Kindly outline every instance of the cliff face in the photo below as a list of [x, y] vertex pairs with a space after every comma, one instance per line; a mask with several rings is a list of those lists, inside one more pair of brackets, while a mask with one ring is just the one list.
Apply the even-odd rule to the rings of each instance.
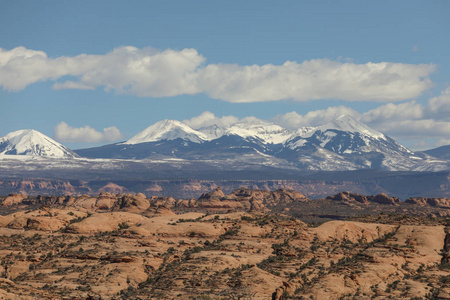
[[21, 179], [19, 180], [13, 179], [9, 180], [0, 180], [0, 194], [21, 193], [25, 193], [31, 195], [47, 194], [50, 195], [65, 195], [76, 194], [93, 193], [92, 189], [89, 187], [88, 183], [80, 180], [69, 180], [47, 179]]
[[373, 193], [386, 192], [382, 189], [377, 187], [366, 187], [360, 184], [352, 182], [309, 181], [287, 180], [170, 180], [138, 181], [93, 181], [71, 180], [47, 179], [27, 179], [25, 180], [4, 180], [0, 181], [0, 195], [6, 195], [12, 193], [25, 193], [29, 195], [79, 195], [83, 194], [94, 195], [104, 192], [117, 193], [140, 192], [148, 196], [172, 196], [176, 198], [196, 198], [220, 186], [224, 192], [228, 193], [239, 188], [249, 189], [270, 190], [284, 189], [300, 192], [311, 198], [319, 198], [345, 190], [350, 190], [361, 193]]
[[[108, 179], [110, 180], [76, 179], [72, 180], [36, 178], [24, 179], [0, 179], [0, 195], [7, 195], [11, 193], [25, 193], [29, 195], [96, 195], [103, 192], [118, 193], [142, 193], [148, 196], [161, 196], [187, 199], [196, 198], [220, 186], [225, 194], [240, 188], [249, 189], [256, 189], [265, 191], [282, 189], [300, 192], [310, 199], [323, 198], [344, 191], [349, 191], [353, 193], [369, 195], [386, 194], [390, 196], [394, 195], [402, 199], [423, 197], [450, 198], [450, 176], [445, 173], [413, 174], [383, 173], [338, 173], [327, 173], [308, 176], [303, 179], [283, 179], [279, 180], [261, 179], [222, 179], [148, 180], [141, 179], [131, 180]], [[378, 201], [384, 201], [381, 197]]]

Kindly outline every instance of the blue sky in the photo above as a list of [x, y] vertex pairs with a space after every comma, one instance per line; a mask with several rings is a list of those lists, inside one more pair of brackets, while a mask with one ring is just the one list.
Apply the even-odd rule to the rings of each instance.
[[1, 1], [0, 6], [0, 103], [2, 114], [0, 121], [0, 137], [19, 129], [32, 128], [52, 137], [72, 148], [89, 147], [129, 138], [150, 125], [162, 119], [188, 120], [198, 116], [207, 119], [229, 116], [240, 118], [251, 116], [275, 122], [291, 129], [325, 122], [339, 114], [346, 113], [395, 138], [412, 149], [425, 149], [450, 143], [450, 21], [448, 17], [449, 1], [229, 1]]

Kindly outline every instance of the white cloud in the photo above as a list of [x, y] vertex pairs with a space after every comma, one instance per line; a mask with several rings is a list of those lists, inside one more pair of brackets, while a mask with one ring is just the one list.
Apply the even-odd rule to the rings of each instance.
[[70, 81], [61, 82], [57, 82], [51, 87], [56, 90], [69, 89], [89, 90], [91, 90], [95, 89], [95, 87], [91, 85], [84, 83], [80, 82], [76, 82], [72, 81], [68, 80]]
[[445, 89], [447, 90], [442, 91], [441, 95], [438, 96], [430, 99], [428, 105], [428, 107], [431, 113], [436, 117], [440, 119], [450, 120], [450, 88]]
[[217, 65], [207, 65], [199, 74], [199, 85], [205, 89], [205, 93], [214, 98], [221, 99], [232, 102], [246, 102], [269, 101], [287, 99], [302, 101], [321, 99], [340, 99], [352, 101], [367, 101], [388, 102], [408, 99], [418, 96], [433, 85], [427, 76], [436, 68], [432, 65], [411, 65], [396, 63], [370, 63], [364, 64], [344, 63], [323, 59], [317, 59], [298, 63], [289, 61], [280, 66], [270, 65], [257, 66]]
[[18, 47], [8, 51], [0, 48], [0, 84], [5, 90], [14, 91], [18, 91], [23, 89], [28, 85], [40, 81], [51, 79], [55, 79], [67, 74], [62, 66], [54, 60], [49, 60], [45, 52], [32, 50], [22, 47]]
[[385, 105], [380, 106], [363, 114], [360, 121], [367, 123], [376, 123], [385, 122], [388, 120], [396, 120], [394, 121], [403, 120], [414, 120], [423, 118], [424, 114], [424, 107], [415, 101], [408, 102], [397, 104], [390, 103]]
[[374, 128], [391, 136], [395, 138], [408, 138], [412, 139], [429, 138], [442, 138], [450, 136], [450, 122], [431, 120], [433, 119], [424, 119], [422, 120], [405, 120], [397, 121], [393, 120], [389, 122], [379, 122]]
[[414, 101], [396, 104], [390, 103], [371, 110], [363, 114], [360, 119], [360, 121], [396, 139], [404, 139], [417, 140], [414, 144], [421, 145], [420, 140], [426, 140], [429, 144], [429, 139], [433, 138], [437, 141], [435, 145], [440, 145], [444, 144], [450, 135], [450, 119], [449, 115], [450, 111], [450, 89], [446, 89], [440, 96], [430, 99], [428, 105], [424, 106]]
[[126, 93], [144, 97], [162, 97], [198, 93], [194, 78], [196, 69], [204, 62], [204, 58], [194, 49], [185, 49], [180, 51], [170, 50], [160, 51], [150, 48], [139, 49], [132, 47], [120, 47], [104, 55], [89, 55], [83, 54], [72, 57], [59, 57], [55, 59], [48, 58], [44, 52], [31, 50], [21, 47], [8, 51], [0, 48], [0, 86], [7, 90], [16, 91], [24, 89], [28, 85], [37, 81], [50, 80], [56, 80], [64, 76], [75, 76], [79, 81], [70, 80], [63, 82], [55, 82], [53, 89], [94, 89], [98, 87], [103, 87], [108, 91], [113, 90], [119, 93]]
[[239, 120], [237, 117], [233, 116], [227, 116], [219, 117], [215, 116], [212, 112], [206, 111], [204, 112], [198, 116], [187, 120], [183, 120], [184, 123], [195, 129], [197, 129], [213, 125], [217, 125], [218, 127], [225, 128], [235, 123]]
[[[262, 65], [242, 66], [230, 64], [215, 64], [205, 65], [205, 58], [194, 49], [170, 50], [161, 51], [150, 48], [138, 48], [127, 46], [118, 48], [104, 55], [89, 55], [83, 54], [71, 57], [48, 58], [45, 53], [20, 47], [9, 50], [0, 49], [0, 85], [4, 90], [18, 91], [35, 82], [49, 80], [58, 81], [53, 85], [53, 89], [94, 89], [101, 86], [107, 91], [112, 91], [144, 97], [166, 97], [187, 94], [196, 94], [203, 93], [211, 97], [231, 102], [256, 102], [289, 99], [297, 101], [307, 101], [319, 99], [339, 99], [353, 101], [371, 101], [386, 102], [399, 101], [414, 98], [433, 85], [429, 77], [436, 67], [430, 64], [417, 65], [386, 62], [359, 64], [321, 59], [308, 60], [301, 63], [288, 61], [281, 65]], [[73, 76], [69, 80], [58, 82], [64, 76]]]
[[78, 128], [74, 128], [70, 126], [65, 122], [61, 122], [54, 128], [54, 138], [61, 142], [77, 142], [90, 143], [107, 142], [111, 142], [119, 140], [124, 138], [123, 134], [114, 126], [103, 129], [103, 132], [100, 132], [88, 126]]
[[357, 119], [360, 117], [360, 114], [352, 109], [344, 106], [339, 106], [337, 107], [330, 107], [326, 109], [322, 110], [311, 111], [304, 115], [301, 115], [294, 111], [281, 115], [277, 115], [271, 119], [271, 121], [285, 128], [294, 130], [303, 127], [314, 127], [322, 125], [328, 122], [333, 120], [342, 115], [348, 115], [353, 117]]

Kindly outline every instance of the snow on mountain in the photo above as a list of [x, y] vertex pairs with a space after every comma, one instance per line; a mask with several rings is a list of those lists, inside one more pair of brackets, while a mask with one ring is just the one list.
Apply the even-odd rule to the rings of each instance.
[[25, 130], [20, 130], [10, 133], [4, 137], [0, 138], [0, 155], [17, 155], [38, 156], [58, 158], [73, 158], [78, 156], [74, 152], [45, 135], [35, 130]]
[[236, 135], [245, 138], [255, 138], [260, 139], [263, 143], [268, 144], [280, 144], [286, 141], [292, 136], [292, 132], [280, 126], [273, 123], [261, 120], [244, 120], [234, 124], [225, 130], [225, 135]]
[[216, 125], [209, 125], [211, 126], [203, 127], [197, 130], [198, 131], [202, 133], [206, 136], [208, 140], [213, 140], [217, 139], [221, 137], [225, 134], [225, 129], [220, 127]]
[[193, 129], [187, 125], [179, 121], [175, 120], [164, 120], [154, 124], [150, 126], [133, 137], [127, 141], [122, 144], [139, 144], [143, 143], [160, 141], [165, 140], [174, 140], [180, 138], [186, 141], [197, 143], [201, 143], [209, 139], [207, 136], [201, 132], [197, 131]]
[[[386, 139], [385, 135], [377, 131], [358, 121], [347, 115], [342, 115], [337, 118], [324, 125], [315, 128], [315, 131], [319, 131], [325, 132], [329, 130], [333, 130], [344, 131], [354, 133], [358, 133], [362, 135], [369, 136], [373, 138], [380, 139]], [[311, 136], [314, 132], [310, 131], [302, 137], [307, 137]]]
[[302, 137], [306, 137], [312, 135], [316, 129], [318, 127], [302, 127], [293, 132], [292, 137], [290, 138], [299, 136]]
[[394, 140], [358, 121], [347, 115], [343, 115], [324, 125], [314, 128], [301, 129], [286, 142], [287, 147], [294, 149], [312, 144], [340, 154], [377, 152], [391, 154], [412, 155], [412, 152]]
[[186, 124], [176, 120], [163, 120], [152, 125], [122, 144], [136, 144], [166, 140], [173, 140], [178, 138], [195, 143], [202, 143], [206, 141], [211, 141], [219, 138], [225, 135], [236, 135], [245, 138], [253, 138], [258, 139], [265, 144], [280, 144], [287, 140], [292, 134], [292, 132], [278, 125], [266, 121], [253, 119], [251, 120], [245, 120], [234, 124], [227, 128], [222, 128], [216, 125], [212, 125], [195, 130]]
[[[366, 169], [376, 169], [396, 171], [425, 171], [448, 170], [450, 166], [449, 160], [435, 158], [423, 153], [413, 153], [389, 137], [347, 116], [342, 116], [322, 126], [300, 128], [294, 132], [272, 123], [252, 118], [244, 119], [225, 128], [213, 125], [196, 130], [184, 123], [174, 120], [164, 120], [150, 126], [126, 142], [87, 149], [80, 149], [76, 151], [81, 157], [101, 159], [113, 158], [137, 161], [158, 158], [183, 159], [183, 161], [202, 161], [205, 165], [222, 167], [232, 162], [236, 166], [247, 168], [266, 166], [277, 168], [291, 168], [301, 170], [324, 170], [328, 171]], [[34, 160], [33, 156], [40, 156], [70, 158], [77, 157], [75, 153], [46, 136], [34, 130], [19, 130], [0, 139], [0, 156], [4, 160], [15, 155], [20, 159], [30, 158]]]

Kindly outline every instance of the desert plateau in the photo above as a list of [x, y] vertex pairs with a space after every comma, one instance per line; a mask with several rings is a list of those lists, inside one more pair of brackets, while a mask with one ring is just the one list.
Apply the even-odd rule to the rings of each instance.
[[446, 299], [450, 297], [450, 236], [447, 232], [449, 227], [450, 199], [412, 198], [404, 201], [385, 195], [367, 196], [344, 192], [323, 199], [311, 200], [299, 192], [282, 189], [271, 191], [255, 190], [242, 188], [225, 195], [220, 187], [195, 199], [178, 199], [156, 196], [147, 198], [144, 194], [121, 194], [103, 193], [96, 196], [31, 196], [15, 194], [0, 198], [1, 211], [0, 222], [0, 275], [0, 296], [4, 299]]

